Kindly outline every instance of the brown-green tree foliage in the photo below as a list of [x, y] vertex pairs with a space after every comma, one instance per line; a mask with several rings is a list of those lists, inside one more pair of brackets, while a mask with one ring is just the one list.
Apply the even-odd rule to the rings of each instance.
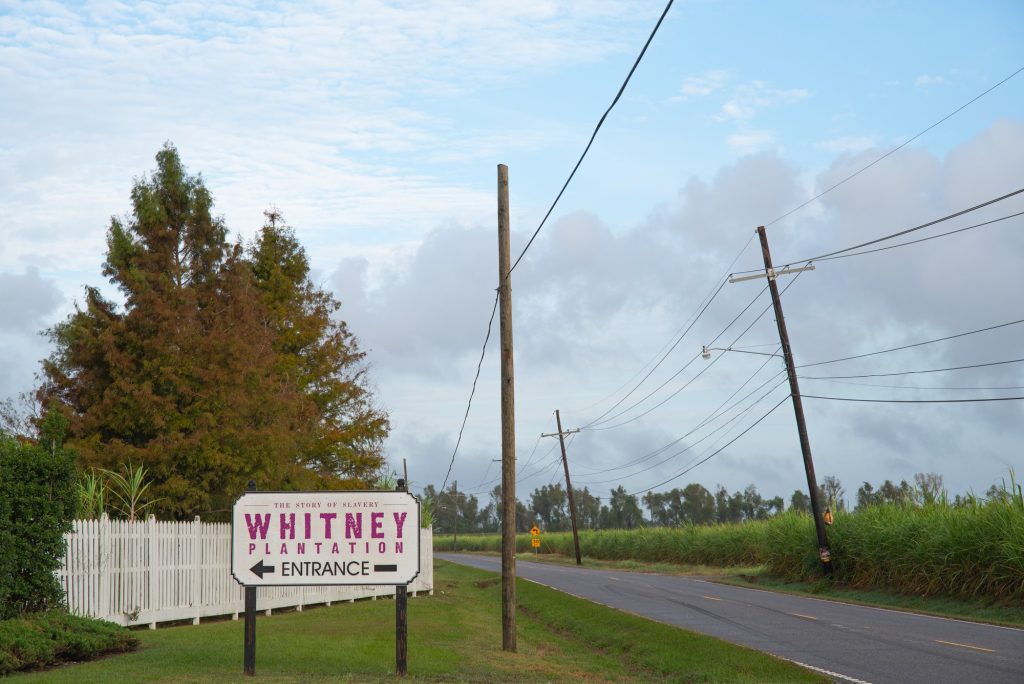
[[309, 283], [306, 256], [290, 231], [271, 222], [248, 252], [228, 242], [224, 221], [212, 215], [212, 198], [201, 177], [187, 174], [175, 147], [167, 145], [156, 155], [157, 167], [149, 178], [135, 179], [128, 216], [111, 220], [103, 272], [123, 296], [123, 306], [107, 299], [95, 288], [86, 288], [85, 304], [49, 332], [56, 350], [44, 363], [45, 382], [40, 392], [47, 405], [56, 404], [69, 421], [68, 442], [81, 453], [81, 465], [115, 470], [129, 462], [147, 467], [160, 514], [183, 518], [198, 514], [222, 518], [251, 477], [266, 489], [360, 486], [381, 464], [380, 446], [388, 428], [386, 415], [373, 407], [365, 385], [362, 353], [342, 322], [334, 321], [338, 302]]
[[365, 355], [344, 321], [335, 318], [342, 305], [331, 294], [315, 287], [309, 278], [308, 258], [291, 229], [283, 223], [278, 212], [270, 211], [256, 241], [248, 251], [248, 259], [266, 311], [266, 323], [273, 332], [277, 372], [290, 383], [295, 385], [315, 409], [302, 446], [303, 467], [299, 475], [335, 473], [353, 482], [372, 477], [381, 465], [380, 449], [389, 427], [386, 414], [375, 407], [366, 385]]

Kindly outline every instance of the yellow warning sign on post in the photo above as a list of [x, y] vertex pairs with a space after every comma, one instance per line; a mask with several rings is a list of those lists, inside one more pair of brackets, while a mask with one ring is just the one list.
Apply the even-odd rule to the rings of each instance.
[[537, 525], [535, 525], [530, 529], [530, 534], [534, 537], [539, 537], [541, 533], [541, 531]]
[[540, 539], [535, 537], [531, 540], [531, 544], [533, 548], [539, 548], [540, 546]]

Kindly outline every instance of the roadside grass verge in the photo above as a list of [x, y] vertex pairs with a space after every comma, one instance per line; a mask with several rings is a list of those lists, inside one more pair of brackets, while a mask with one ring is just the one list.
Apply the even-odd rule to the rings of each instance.
[[[414, 599], [409, 602], [409, 681], [478, 682], [826, 682], [825, 678], [764, 654], [617, 611], [525, 581], [519, 580], [518, 653], [501, 651], [500, 578], [492, 573], [436, 560], [434, 596]], [[394, 682], [394, 602], [377, 600], [258, 617], [256, 679], [265, 682]], [[73, 682], [77, 684], [117, 682], [206, 683], [252, 682], [242, 675], [243, 622], [225, 621], [134, 632], [142, 644], [138, 652], [43, 672], [11, 676], [11, 682]]]

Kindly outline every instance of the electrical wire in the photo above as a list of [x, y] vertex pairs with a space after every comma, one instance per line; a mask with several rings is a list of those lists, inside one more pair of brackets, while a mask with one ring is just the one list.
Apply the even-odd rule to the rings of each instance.
[[769, 222], [766, 227], [771, 226], [819, 199], [911, 143], [989, 93], [1024, 71], [1024, 67], [1022, 67], [926, 128], [858, 170], [801, 204]]
[[[697, 354], [660, 385], [639, 400], [635, 402], [630, 406], [616, 414], [607, 418], [603, 418], [610, 412], [620, 404], [646, 381], [654, 369], [651, 370], [644, 379], [625, 396], [601, 416], [584, 425], [581, 429], [611, 429], [611, 427], [594, 427], [617, 419], [638, 406], [662, 389], [683, 372], [701, 355]], [[741, 318], [767, 289], [767, 285], [746, 305], [714, 339], [711, 344], [718, 340], [725, 332]], [[690, 382], [694, 380], [711, 367], [717, 360], [717, 359], [706, 367], [694, 378]], [[673, 346], [672, 349], [681, 341], [682, 337], [680, 337]], [[727, 281], [725, 280], [719, 288], [719, 292]], [[687, 330], [688, 333], [692, 325]], [[619, 427], [617, 425], [612, 427]], [[674, 394], [670, 396], [676, 396]]]
[[697, 431], [731, 411], [785, 372], [783, 371], [776, 373], [726, 409], [722, 410], [725, 405], [735, 397], [764, 367], [772, 359], [767, 359], [747, 380], [713, 411], [688, 432], [663, 446], [629, 463], [624, 464], [600, 470], [593, 470], [584, 474], [584, 476], [591, 476], [620, 470], [640, 464], [663, 453]]
[[626, 77], [608, 108], [600, 118], [585, 148], [556, 197], [522, 251], [516, 259], [505, 278], [509, 277], [521, 261], [550, 216], [587, 154], [607, 117], [618, 102], [656, 34], [673, 3], [673, 0], [669, 0]]
[[[975, 211], [1024, 193], [1024, 187], [1011, 192], [939, 218], [862, 243], [809, 258], [795, 260], [775, 265], [777, 270], [800, 263], [824, 260], [857, 250], [927, 228]], [[764, 269], [752, 269], [738, 272], [732, 275], [739, 275], [755, 273]], [[958, 231], [952, 231], [947, 234], [952, 234]]]
[[902, 403], [925, 404], [964, 403], [1010, 401], [1024, 400], [1024, 396], [988, 398], [937, 399], [933, 400], [910, 400], [857, 398], [824, 396], [801, 394], [801, 398], [810, 398], [814, 399], [853, 402], [882, 403]]
[[709, 460], [723, 451], [749, 432], [764, 420], [782, 405], [792, 395], [788, 394], [764, 414], [760, 418], [738, 435], [723, 446], [715, 451], [711, 454], [683, 470], [672, 477], [646, 489], [634, 492], [628, 495], [633, 496], [646, 493], [654, 489], [665, 485], [681, 477]]
[[[628, 74], [611, 103], [596, 126], [587, 145], [552, 204], [526, 245], [502, 280], [506, 280], [515, 269], [526, 253], [541, 230], [568, 186], [589, 150], [605, 120], [620, 98], [673, 3], [673, 0], [669, 0]], [[498, 294], [496, 293], [494, 306], [488, 323], [486, 335], [464, 418], [459, 433], [456, 445], [442, 487], [442, 491], [450, 475], [468, 417], [485, 353], [498, 303]]]
[[839, 254], [832, 256], [818, 258], [817, 261], [826, 261], [859, 256], [884, 251], [928, 241], [947, 236], [990, 225], [1013, 218], [1024, 215], [1024, 211], [953, 230], [931, 236], [884, 247], [858, 252]]
[[878, 355], [922, 346], [939, 342], [946, 341], [1019, 324], [1024, 323], [1024, 319], [1013, 321], [984, 328], [957, 334], [893, 348], [881, 350], [869, 353], [829, 360], [795, 366], [795, 368], [806, 368], [835, 363]]
[[[777, 390], [788, 379], [784, 378], [764, 394], [735, 416], [697, 440], [678, 451], [673, 453], [666, 458], [632, 473], [620, 475], [610, 479], [595, 481], [589, 480], [582, 483], [592, 485], [603, 484], [637, 476], [643, 472], [647, 472], [664, 464], [694, 448], [717, 433], [727, 429], [747, 415], [756, 406], [768, 396]], [[690, 434], [700, 428], [695, 428]], [[637, 462], [631, 465], [638, 465]]]
[[[616, 424], [588, 428], [592, 430], [608, 430], [623, 426], [647, 415], [673, 398], [713, 367], [723, 356], [719, 355], [703, 368], [699, 373], [656, 404], [639, 414]], [[742, 339], [767, 312], [773, 308], [773, 304], [769, 303], [750, 323], [728, 346], [731, 349], [735, 343]], [[611, 420], [622, 415], [637, 406], [662, 388], [683, 371], [694, 360], [692, 360], [664, 383], [632, 406], [607, 420]], [[716, 341], [741, 317], [737, 316], [716, 336], [708, 346]], [[799, 278], [803, 272], [798, 272], [780, 293], [780, 298]], [[741, 315], [768, 289], [767, 285], [744, 309]]]
[[835, 376], [806, 376], [800, 375], [799, 379], [820, 380], [839, 380], [878, 377], [889, 377], [905, 375], [934, 373], [1011, 364], [1024, 362], [1024, 358], [1007, 360], [943, 368], [881, 373]]
[[[704, 313], [710, 304], [722, 290], [727, 282], [731, 270], [753, 241], [757, 233], [753, 233], [749, 238], [730, 263], [725, 272], [698, 305], [696, 309], [673, 334], [672, 338], [662, 348], [625, 382], [608, 396], [582, 409], [570, 413], [579, 413], [598, 405], [614, 396], [628, 385], [661, 355], [661, 358], [651, 372], [659, 366]], [[596, 419], [590, 423], [597, 421], [620, 404], [622, 400]], [[672, 339], [676, 339], [669, 350], [665, 351]], [[627, 398], [637, 388], [635, 387], [623, 399]], [[650, 376], [650, 372], [639, 385]]]
[[468, 418], [484, 358], [491, 333], [494, 319], [498, 306], [498, 292], [495, 292], [495, 299], [487, 327], [485, 338], [476, 370], [463, 420], [458, 435], [457, 441], [451, 457], [447, 472], [441, 490], [443, 491], [451, 474], [452, 469]]
[[1015, 390], [1024, 389], [1024, 385], [1002, 386], [926, 386], [904, 385], [877, 383], [869, 383], [839, 380], [820, 380], [822, 381], [854, 386], [897, 389], [925, 391], [992, 391]]

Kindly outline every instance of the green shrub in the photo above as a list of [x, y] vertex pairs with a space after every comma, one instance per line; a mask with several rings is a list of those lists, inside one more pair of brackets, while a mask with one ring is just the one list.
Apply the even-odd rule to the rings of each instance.
[[0, 436], [0, 559], [0, 619], [59, 606], [63, 599], [63, 592], [55, 574], [65, 553], [64, 534], [70, 530], [77, 502], [73, 454], [62, 447], [64, 423], [59, 415], [51, 412], [43, 423], [39, 444], [27, 444]]
[[37, 669], [65, 662], [75, 662], [93, 659], [102, 655], [133, 650], [138, 646], [138, 639], [123, 627], [104, 621], [70, 615], [63, 611], [55, 610], [25, 615], [19, 618], [0, 621], [0, 676], [19, 670]]

